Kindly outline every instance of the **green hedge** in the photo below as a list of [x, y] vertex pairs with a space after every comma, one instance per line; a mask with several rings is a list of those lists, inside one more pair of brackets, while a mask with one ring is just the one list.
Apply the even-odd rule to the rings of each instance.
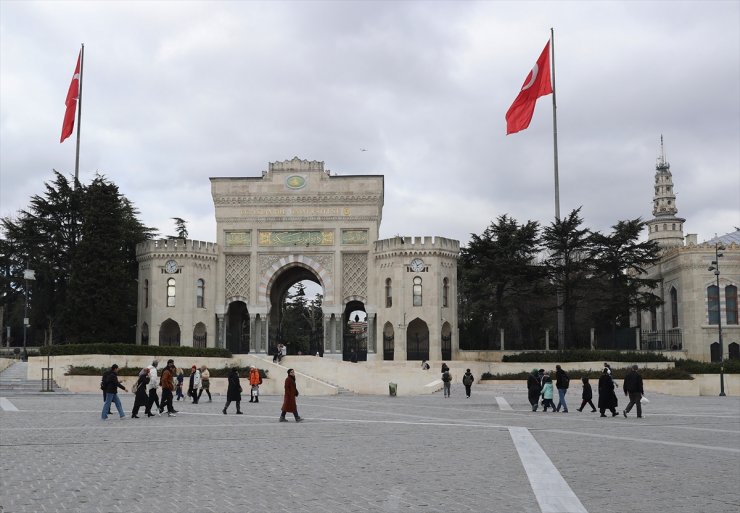
[[601, 361], [608, 362], [666, 362], [671, 360], [662, 354], [647, 352], [624, 351], [608, 350], [597, 350], [575, 349], [574, 350], [554, 351], [542, 351], [524, 352], [512, 355], [505, 355], [502, 359], [503, 362], [552, 362], [556, 363], [567, 362]]
[[675, 366], [688, 372], [694, 374], [719, 374], [721, 367], [724, 367], [724, 373], [731, 374], [740, 374], [740, 360], [727, 360], [721, 364], [717, 363], [702, 362], [693, 360], [688, 360], [680, 359], [675, 362]]
[[129, 344], [104, 344], [76, 344], [47, 346], [40, 348], [40, 354], [45, 356], [50, 351], [51, 356], [93, 354], [116, 355], [139, 355], [185, 357], [209, 357], [232, 358], [232, 353], [226, 349], [214, 348], [199, 348], [175, 346], [148, 346]]
[[[77, 366], [71, 366], [64, 375], [93, 376], [102, 376], [103, 373], [109, 370], [109, 367]], [[137, 376], [142, 369], [138, 367], [119, 367], [118, 371], [118, 375], [122, 377], [132, 377]], [[210, 378], [223, 378], [227, 377], [232, 367], [224, 368], [209, 368]], [[248, 377], [249, 371], [249, 367], [237, 367], [240, 378], [244, 378]], [[269, 370], [259, 369], [262, 379], [268, 379]], [[191, 368], [182, 368], [183, 374], [188, 379], [191, 373]]]
[[[684, 369], [676, 368], [670, 369], [640, 369], [639, 372], [643, 379], [680, 380], [690, 380], [694, 379], [689, 372]], [[582, 377], [588, 377], [592, 384], [597, 383], [602, 371], [600, 370], [571, 370], [567, 371], [571, 384], [575, 384], [580, 381]], [[509, 374], [493, 374], [486, 372], [481, 376], [481, 380], [519, 380], [526, 381], [530, 373], [526, 372], [513, 373]], [[623, 379], [629, 370], [626, 368], [612, 368], [612, 375], [613, 379]], [[551, 369], [550, 376], [555, 382], [554, 369]]]

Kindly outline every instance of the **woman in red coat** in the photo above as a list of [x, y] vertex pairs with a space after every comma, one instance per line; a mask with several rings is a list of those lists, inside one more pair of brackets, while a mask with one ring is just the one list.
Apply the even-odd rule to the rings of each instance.
[[297, 390], [296, 383], [295, 373], [293, 369], [288, 369], [288, 375], [285, 381], [285, 391], [284, 400], [281, 411], [280, 422], [287, 422], [286, 415], [287, 412], [292, 412], [296, 422], [300, 422], [302, 419], [298, 414], [296, 402], [296, 398], [299, 394]]

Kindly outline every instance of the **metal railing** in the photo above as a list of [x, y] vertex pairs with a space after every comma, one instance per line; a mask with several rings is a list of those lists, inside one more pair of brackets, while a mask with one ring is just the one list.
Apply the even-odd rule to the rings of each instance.
[[682, 350], [682, 334], [680, 330], [676, 329], [672, 329], [669, 330], [641, 331], [640, 338], [640, 345], [642, 350]]

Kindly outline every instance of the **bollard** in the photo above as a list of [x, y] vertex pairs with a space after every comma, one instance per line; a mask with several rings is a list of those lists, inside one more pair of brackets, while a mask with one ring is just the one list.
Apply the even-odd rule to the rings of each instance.
[[397, 394], [397, 384], [395, 383], [389, 383], [389, 395], [395, 397]]

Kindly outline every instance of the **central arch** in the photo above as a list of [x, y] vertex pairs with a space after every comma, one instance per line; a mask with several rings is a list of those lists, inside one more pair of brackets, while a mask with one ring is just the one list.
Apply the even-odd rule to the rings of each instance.
[[315, 271], [302, 262], [293, 262], [273, 273], [265, 290], [269, 306], [268, 322], [269, 326], [269, 353], [274, 354], [279, 343], [286, 345], [288, 354], [323, 354], [323, 327], [322, 322], [323, 316], [320, 309], [320, 303], [317, 311], [315, 298], [306, 297], [304, 288], [300, 285], [291, 303], [287, 302], [291, 289], [297, 284], [308, 281], [323, 287], [322, 281]]

